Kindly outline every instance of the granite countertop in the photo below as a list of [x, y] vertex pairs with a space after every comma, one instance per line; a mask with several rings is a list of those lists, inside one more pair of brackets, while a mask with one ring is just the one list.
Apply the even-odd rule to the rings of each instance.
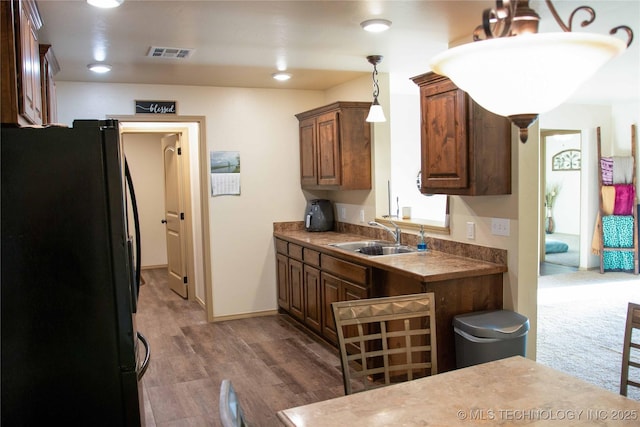
[[283, 425], [312, 427], [341, 425], [370, 427], [382, 425], [407, 426], [452, 426], [468, 427], [476, 425], [565, 426], [587, 425], [600, 426], [637, 426], [640, 418], [640, 402], [636, 401], [598, 387], [520, 356], [516, 356], [427, 377], [333, 399], [279, 411], [277, 415]]
[[333, 243], [368, 240], [373, 238], [357, 234], [331, 231], [327, 232], [309, 232], [301, 230], [275, 229], [274, 236], [315, 250], [363, 265], [400, 274], [424, 282], [431, 282], [468, 277], [482, 276], [507, 272], [507, 265], [486, 261], [430, 249], [425, 253], [418, 252], [388, 255], [368, 256], [358, 253], [337, 248], [329, 245]]

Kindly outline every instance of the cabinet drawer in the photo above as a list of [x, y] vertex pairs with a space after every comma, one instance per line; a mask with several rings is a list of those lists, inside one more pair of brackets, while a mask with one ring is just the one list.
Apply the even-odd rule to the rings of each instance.
[[303, 248], [303, 261], [308, 264], [318, 267], [320, 266], [320, 253], [314, 250], [309, 249], [307, 248]]
[[303, 259], [303, 250], [302, 246], [296, 245], [292, 243], [289, 243], [289, 253], [288, 251], [289, 256], [298, 260], [302, 261]]
[[276, 239], [275, 243], [276, 247], [276, 252], [283, 254], [288, 255], [288, 242], [285, 241], [280, 239]]
[[352, 282], [366, 286], [368, 282], [369, 268], [355, 264], [323, 254], [321, 254], [321, 264], [322, 270], [334, 274]]

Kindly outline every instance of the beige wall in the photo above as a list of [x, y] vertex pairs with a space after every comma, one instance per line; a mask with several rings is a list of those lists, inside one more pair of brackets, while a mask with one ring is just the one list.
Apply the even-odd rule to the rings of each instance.
[[135, 99], [177, 100], [179, 115], [206, 116], [207, 150], [232, 150], [240, 152], [242, 165], [241, 184], [243, 193], [239, 196], [223, 196], [208, 199], [210, 214], [211, 241], [212, 296], [214, 316], [219, 317], [276, 310], [275, 269], [272, 229], [273, 221], [301, 221], [306, 203], [299, 185], [298, 129], [295, 114], [321, 105], [326, 101], [322, 92], [153, 85], [104, 84], [57, 82], [59, 121], [70, 125], [75, 118], [104, 118], [108, 115], [133, 115]]

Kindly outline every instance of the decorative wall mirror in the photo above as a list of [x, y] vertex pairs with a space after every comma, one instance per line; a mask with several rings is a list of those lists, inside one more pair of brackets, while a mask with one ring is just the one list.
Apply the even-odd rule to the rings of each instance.
[[568, 149], [559, 152], [552, 157], [552, 171], [575, 170], [581, 170], [581, 151], [577, 149]]

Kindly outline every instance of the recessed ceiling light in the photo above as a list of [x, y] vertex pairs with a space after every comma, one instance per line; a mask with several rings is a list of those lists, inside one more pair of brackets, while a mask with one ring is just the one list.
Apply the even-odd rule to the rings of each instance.
[[123, 0], [87, 0], [87, 3], [90, 5], [101, 8], [114, 8], [119, 6], [125, 1]]
[[289, 73], [283, 72], [279, 72], [272, 74], [272, 77], [277, 80], [280, 81], [284, 81], [288, 80], [293, 76]]
[[372, 19], [363, 21], [360, 25], [363, 29], [370, 32], [381, 32], [385, 31], [389, 29], [392, 23], [391, 21], [384, 19]]
[[111, 71], [112, 67], [111, 65], [104, 63], [94, 63], [86, 65], [88, 66], [86, 67], [93, 72], [101, 74]]

